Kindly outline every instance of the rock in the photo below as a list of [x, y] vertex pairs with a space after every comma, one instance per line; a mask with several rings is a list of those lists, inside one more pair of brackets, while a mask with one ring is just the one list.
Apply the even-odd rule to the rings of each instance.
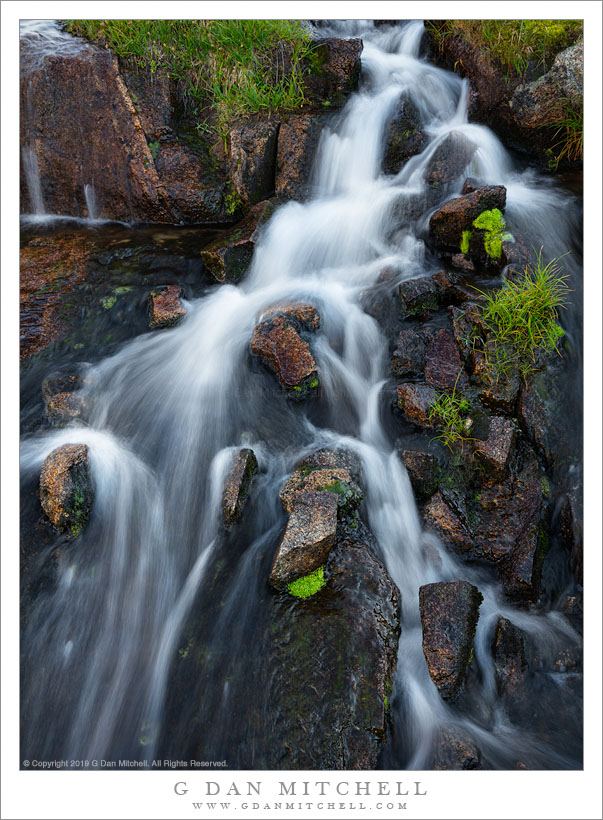
[[274, 212], [274, 203], [265, 200], [253, 206], [246, 217], [234, 227], [205, 247], [201, 252], [201, 258], [204, 264], [216, 280], [220, 282], [238, 282], [246, 272], [251, 262], [257, 239], [259, 229]]
[[88, 522], [93, 499], [92, 481], [87, 446], [80, 444], [65, 444], [52, 451], [43, 462], [40, 477], [40, 501], [45, 514], [57, 530], [77, 537]]
[[433, 388], [427, 385], [405, 383], [397, 386], [397, 402], [399, 407], [407, 419], [421, 427], [430, 428], [434, 426], [429, 417], [430, 408], [437, 399], [437, 393]]
[[66, 392], [62, 392], [49, 397], [45, 402], [45, 415], [50, 424], [54, 427], [61, 428], [67, 426], [70, 422], [80, 418], [87, 408], [83, 398], [77, 394]]
[[429, 530], [436, 532], [446, 544], [450, 544], [457, 553], [461, 554], [470, 552], [474, 544], [474, 537], [468, 525], [457, 512], [443, 497], [441, 492], [437, 492], [426, 505], [423, 513], [426, 526]]
[[385, 147], [383, 163], [383, 171], [387, 174], [397, 174], [405, 162], [411, 157], [422, 152], [427, 143], [427, 135], [421, 131], [421, 126], [419, 113], [409, 96], [403, 95], [390, 122], [385, 135]]
[[429, 312], [437, 310], [439, 305], [440, 289], [437, 282], [435, 282], [432, 276], [424, 276], [408, 280], [404, 282], [399, 286], [398, 291], [401, 301], [402, 311], [402, 318], [414, 317], [423, 319], [428, 317]]
[[463, 230], [469, 230], [475, 232], [472, 223], [483, 211], [497, 209], [503, 212], [506, 204], [506, 188], [502, 186], [485, 186], [465, 195], [449, 200], [431, 216], [429, 224], [430, 236], [433, 242], [438, 249], [451, 252], [459, 252]]
[[148, 143], [157, 142], [166, 138], [173, 138], [174, 134], [172, 126], [172, 107], [170, 81], [167, 71], [160, 67], [153, 73], [147, 70], [133, 70], [126, 67], [122, 63], [120, 70], [139, 118]]
[[329, 553], [334, 543], [337, 524], [338, 495], [330, 492], [299, 492], [295, 496], [291, 513], [284, 533], [276, 553], [270, 575], [270, 581], [275, 588], [282, 589], [289, 583], [312, 572], [325, 564]]
[[527, 665], [525, 647], [525, 633], [507, 619], [501, 616], [498, 620], [492, 648], [495, 666], [495, 674], [498, 691], [500, 695], [511, 695], [524, 684]]
[[253, 205], [273, 195], [275, 188], [277, 133], [278, 135], [279, 123], [272, 119], [246, 119], [235, 123], [230, 129], [228, 139], [228, 158], [230, 177], [237, 193], [244, 204]]
[[309, 184], [313, 162], [321, 133], [324, 126], [324, 118], [316, 114], [294, 114], [289, 116], [281, 124], [278, 135], [276, 165], [275, 191], [277, 196], [286, 200], [304, 201], [311, 192]]
[[186, 310], [181, 303], [180, 298], [183, 294], [183, 289], [176, 285], [167, 285], [152, 289], [148, 298], [149, 320], [149, 327], [153, 329], [163, 328], [172, 326], [179, 322], [186, 315]]
[[490, 383], [480, 388], [478, 395], [481, 403], [486, 407], [496, 412], [502, 412], [510, 415], [514, 415], [521, 384], [518, 373], [511, 373], [505, 376], [501, 376], [497, 383], [492, 376], [485, 376]]
[[321, 468], [338, 469], [344, 469], [350, 472], [353, 480], [358, 482], [360, 480], [361, 462], [359, 456], [354, 452], [350, 450], [340, 448], [332, 449], [322, 448], [304, 457], [296, 466], [297, 469], [303, 469], [309, 472], [315, 469]]
[[231, 467], [225, 481], [222, 502], [222, 507], [225, 525], [228, 530], [240, 519], [243, 507], [247, 499], [252, 481], [258, 466], [257, 460], [253, 450], [244, 447], [233, 455]]
[[425, 366], [425, 352], [426, 348], [425, 339], [423, 334], [412, 329], [401, 331], [398, 337], [396, 348], [392, 356], [391, 369], [393, 374], [400, 377], [419, 376], [423, 374]]
[[520, 423], [528, 438], [545, 459], [548, 465], [554, 464], [560, 443], [564, 437], [563, 433], [552, 411], [552, 406], [558, 397], [558, 393], [551, 374], [539, 373], [533, 376], [527, 384], [523, 384], [519, 393], [518, 410], [518, 416]]
[[437, 490], [441, 475], [441, 470], [437, 458], [432, 454], [416, 450], [402, 450], [402, 458], [410, 479], [415, 494], [420, 498], [431, 497]]
[[459, 253], [452, 256], [451, 260], [451, 264], [458, 269], [466, 273], [475, 273], [475, 266], [469, 257], [461, 253]]
[[581, 480], [581, 475], [562, 497], [559, 518], [559, 528], [562, 538], [570, 552], [570, 565], [577, 583], [583, 586], [583, 554], [584, 550], [583, 525], [583, 502]]
[[262, 359], [267, 366], [277, 375], [282, 386], [287, 390], [289, 395], [303, 398], [316, 391], [319, 385], [317, 367], [307, 342], [302, 339], [291, 320], [284, 316], [277, 316], [262, 322], [255, 327], [251, 341], [251, 352]]
[[317, 38], [313, 44], [313, 50], [311, 68], [305, 82], [305, 93], [309, 100], [314, 101], [325, 102], [331, 107], [337, 107], [343, 105], [348, 95], [357, 89], [361, 70], [361, 55], [363, 48], [362, 40], [356, 38], [342, 39], [333, 37]]
[[454, 335], [449, 330], [441, 329], [428, 335], [425, 358], [425, 382], [431, 386], [445, 390], [451, 390], [456, 388], [460, 390], [468, 386], [469, 380], [461, 359]]
[[460, 692], [471, 655], [482, 595], [476, 587], [465, 581], [439, 582], [422, 586], [419, 590], [419, 600], [423, 634], [423, 650], [431, 677], [443, 699], [454, 700]]
[[480, 186], [478, 181], [473, 178], [467, 178], [464, 182], [461, 191], [461, 195], [465, 195], [473, 192], [477, 190]]
[[440, 729], [438, 736], [432, 769], [437, 770], [452, 770], [456, 771], [481, 769], [481, 756], [477, 746], [469, 734], [455, 727]]
[[264, 310], [259, 318], [259, 322], [275, 316], [284, 316], [293, 319], [304, 329], [311, 332], [319, 329], [321, 322], [320, 315], [317, 309], [312, 305], [304, 303], [296, 303], [287, 302], [275, 305]]
[[503, 480], [515, 445], [515, 426], [511, 420], [498, 417], [490, 419], [488, 438], [485, 442], [480, 442], [476, 455], [488, 471], [495, 479]]
[[430, 159], [424, 174], [424, 180], [428, 186], [442, 192], [450, 185], [463, 176], [477, 149], [476, 145], [460, 132], [451, 131], [438, 145]]
[[345, 493], [345, 488], [349, 488], [355, 495], [358, 503], [362, 498], [361, 492], [351, 477], [349, 470], [345, 468], [319, 468], [307, 473], [303, 467], [295, 471], [289, 478], [281, 490], [279, 496], [285, 510], [291, 512], [295, 504], [295, 500], [299, 492], [317, 492], [326, 491], [338, 494], [339, 487]]
[[42, 381], [42, 394], [45, 404], [54, 396], [60, 393], [70, 393], [74, 391], [79, 390], [82, 385], [82, 380], [78, 373], [74, 372], [70, 369], [65, 370], [60, 370], [49, 373]]
[[288, 596], [273, 596], [274, 613], [270, 629], [272, 643], [271, 668], [279, 672], [270, 676], [272, 685], [267, 699], [274, 707], [269, 744], [269, 766], [279, 770], [364, 770], [377, 768], [379, 751], [386, 734], [387, 714], [397, 656], [398, 639], [400, 632], [400, 599], [398, 591], [382, 563], [372, 554], [367, 537], [341, 539], [331, 552], [325, 573], [328, 583], [316, 596], [297, 601]]

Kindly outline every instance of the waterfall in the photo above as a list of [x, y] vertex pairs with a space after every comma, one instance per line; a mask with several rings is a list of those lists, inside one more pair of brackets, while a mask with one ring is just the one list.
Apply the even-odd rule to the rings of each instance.
[[30, 146], [23, 149], [23, 162], [26, 178], [28, 192], [33, 215], [38, 216], [43, 216], [46, 214], [41, 185], [36, 151], [34, 146]]
[[[424, 240], [429, 204], [416, 219], [400, 220], [400, 203], [425, 199], [424, 171], [438, 146], [451, 133], [460, 133], [477, 147], [462, 176], [507, 186], [510, 227], [562, 249], [570, 246], [572, 225], [563, 210], [564, 195], [532, 173], [518, 169], [498, 139], [486, 127], [466, 122], [467, 84], [457, 76], [433, 66], [421, 56], [422, 21], [382, 29], [357, 21], [323, 31], [364, 38], [361, 87], [322, 135], [314, 165], [312, 200], [283, 204], [272, 217], [257, 245], [249, 272], [239, 286], [224, 285], [187, 304], [187, 315], [180, 325], [168, 331], [141, 336], [89, 370], [83, 392], [89, 411], [88, 423], [30, 437], [23, 442], [22, 466], [25, 477], [37, 474], [44, 458], [59, 444], [76, 441], [89, 445], [96, 496], [91, 522], [76, 542], [64, 544], [57, 559], [57, 584], [38, 596], [24, 636], [23, 756], [60, 758], [151, 759], [160, 747], [169, 666], [177, 652], [183, 626], [195, 600], [213, 613], [208, 639], [219, 674], [206, 676], [203, 695], [219, 718], [202, 728], [216, 760], [228, 755], [241, 769], [254, 767], [245, 750], [227, 748], [234, 722], [246, 719], [227, 707], [236, 690], [242, 712], [261, 668], [259, 627], [267, 577], [262, 575], [281, 522], [277, 491], [301, 455], [321, 447], [345, 446], [359, 454], [365, 475], [367, 519], [391, 576], [401, 591], [403, 624], [392, 708], [398, 746], [386, 752], [389, 767], [419, 769], [430, 766], [431, 740], [442, 725], [460, 725], [504, 767], [529, 745], [536, 767], [551, 768], [566, 766], [556, 753], [540, 748], [497, 707], [490, 646], [497, 615], [511, 612], [496, 584], [478, 568], [462, 563], [423, 531], [410, 483], [382, 420], [383, 388], [388, 378], [388, 341], [378, 322], [363, 310], [363, 295], [376, 284], [385, 268], [393, 272], [392, 286], [432, 270]], [[422, 652], [418, 592], [423, 583], [462, 579], [475, 583], [484, 596], [475, 643], [476, 661], [482, 673], [479, 716], [460, 717], [442, 699], [430, 680]], [[267, 306], [284, 299], [309, 301], [318, 307], [323, 325], [313, 349], [323, 386], [319, 409], [295, 406], [265, 389], [266, 375], [248, 364], [249, 341], [258, 317]], [[218, 558], [220, 502], [227, 453], [241, 445], [254, 448], [262, 470], [244, 554], [218, 601], [211, 600], [210, 563]], [[430, 140], [421, 154], [409, 160], [396, 176], [381, 173], [385, 130], [402, 95], [414, 102]], [[569, 631], [555, 616], [512, 610], [511, 618], [543, 643]], [[85, 187], [89, 219], [95, 218], [94, 188]], [[439, 555], [439, 567], [425, 557], [427, 543]], [[35, 209], [44, 205], [37, 197], [27, 171]], [[443, 199], [461, 192], [458, 188], [442, 192]]]

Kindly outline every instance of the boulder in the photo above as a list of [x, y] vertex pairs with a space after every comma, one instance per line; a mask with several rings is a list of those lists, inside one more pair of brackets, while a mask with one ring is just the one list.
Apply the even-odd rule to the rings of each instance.
[[407, 449], [402, 451], [402, 458], [410, 479], [411, 484], [417, 497], [424, 498], [432, 496], [437, 490], [440, 480], [442, 472], [437, 459], [433, 454], [421, 451]]
[[428, 187], [441, 194], [445, 191], [448, 186], [464, 177], [467, 168], [478, 147], [463, 134], [459, 132], [451, 131], [438, 145], [428, 162], [424, 175], [424, 179]]
[[432, 276], [428, 275], [408, 280], [399, 285], [398, 292], [400, 297], [402, 310], [402, 319], [413, 317], [422, 319], [427, 318], [429, 313], [438, 309], [441, 289]]
[[85, 402], [81, 396], [77, 394], [69, 392], [62, 392], [48, 397], [45, 401], [45, 415], [49, 423], [54, 427], [61, 428], [67, 426], [70, 422], [81, 418], [87, 408]]
[[300, 492], [328, 492], [335, 493], [338, 497], [338, 505], [341, 515], [353, 512], [363, 498], [361, 490], [351, 476], [350, 470], [344, 467], [326, 468], [317, 468], [308, 472], [308, 467], [299, 467], [289, 478], [281, 490], [279, 496], [285, 510], [289, 513], [293, 510], [297, 496]]
[[259, 357], [278, 377], [281, 384], [288, 392], [289, 396], [303, 398], [316, 391], [319, 385], [317, 367], [307, 342], [302, 339], [292, 320], [284, 316], [277, 316], [262, 322], [255, 327], [251, 341], [251, 352]]
[[392, 358], [391, 365], [391, 370], [393, 374], [400, 377], [419, 376], [423, 374], [425, 366], [425, 355], [426, 347], [424, 333], [412, 329], [408, 329], [400, 332]]
[[54, 396], [60, 393], [70, 393], [74, 391], [79, 390], [82, 385], [82, 380], [79, 374], [70, 369], [52, 371], [42, 380], [42, 394], [45, 404]]
[[430, 236], [433, 242], [438, 249], [451, 252], [459, 252], [463, 231], [467, 230], [474, 231], [472, 223], [483, 211], [495, 209], [503, 211], [506, 205], [506, 188], [502, 186], [485, 186], [462, 196], [449, 200], [431, 216], [429, 224]]
[[299, 492], [295, 496], [287, 525], [276, 552], [270, 575], [270, 582], [277, 589], [282, 589], [291, 582], [312, 572], [325, 564], [330, 551], [334, 544], [337, 522], [338, 499], [337, 494], [329, 492]]
[[140, 121], [148, 144], [157, 143], [161, 140], [174, 137], [174, 132], [172, 126], [172, 104], [169, 74], [161, 66], [153, 73], [147, 70], [136, 70], [128, 67], [122, 63], [119, 68]]
[[459, 728], [452, 726], [439, 730], [432, 768], [436, 770], [452, 770], [456, 771], [481, 769], [481, 757], [480, 752], [475, 742], [470, 735]]
[[285, 302], [268, 307], [264, 310], [259, 318], [260, 321], [277, 316], [283, 316], [288, 317], [294, 320], [304, 329], [310, 332], [320, 329], [321, 320], [319, 312], [313, 305], [302, 303]]
[[542, 372], [534, 374], [527, 383], [522, 384], [517, 407], [519, 420], [522, 428], [539, 453], [543, 456], [548, 466], [553, 465], [560, 450], [560, 444], [564, 442], [565, 436], [563, 429], [563, 422], [557, 417], [554, 408], [563, 404], [553, 373]]
[[290, 114], [281, 124], [279, 129], [277, 146], [275, 192], [278, 197], [287, 200], [304, 201], [310, 193], [309, 181], [318, 143], [324, 126], [324, 117], [318, 114]]
[[428, 141], [427, 135], [421, 129], [420, 116], [418, 110], [408, 96], [403, 95], [389, 124], [385, 136], [385, 148], [383, 162], [383, 171], [387, 174], [397, 174], [409, 158], [422, 152]]
[[460, 554], [469, 553], [474, 545], [474, 535], [464, 515], [444, 499], [441, 492], [436, 492], [426, 505], [423, 512], [425, 523], [428, 529], [437, 533], [445, 543], [451, 545], [454, 551]]
[[305, 94], [310, 101], [323, 102], [332, 107], [339, 107], [344, 103], [348, 95], [357, 89], [361, 71], [361, 55], [363, 48], [362, 40], [356, 38], [344, 39], [332, 37], [314, 39], [312, 58], [309, 72], [305, 81]]
[[325, 572], [327, 584], [317, 595], [301, 600], [285, 596], [274, 596], [270, 633], [272, 644], [270, 666], [279, 673], [270, 676], [271, 687], [267, 697], [272, 713], [268, 765], [277, 770], [365, 770], [377, 768], [380, 747], [386, 735], [387, 713], [396, 663], [400, 623], [400, 595], [386, 569], [370, 549], [372, 541], [361, 533], [359, 537], [341, 539], [331, 552]]
[[492, 646], [495, 668], [495, 676], [499, 695], [511, 695], [524, 684], [527, 667], [525, 641], [525, 633], [501, 615], [498, 620]]
[[230, 177], [237, 193], [242, 202], [247, 205], [253, 205], [272, 196], [275, 188], [277, 135], [280, 123], [271, 119], [247, 119], [235, 123], [230, 129], [228, 139], [228, 161]]
[[149, 327], [153, 329], [158, 329], [172, 326], [179, 322], [186, 315], [186, 310], [183, 306], [180, 298], [183, 294], [183, 289], [176, 285], [165, 285], [153, 289], [150, 293], [148, 299], [149, 323]]
[[583, 501], [581, 479], [581, 474], [574, 476], [570, 486], [561, 498], [559, 517], [559, 530], [562, 538], [570, 553], [570, 565], [577, 583], [583, 585], [583, 560], [584, 547], [583, 524]]
[[461, 359], [454, 335], [450, 330], [440, 329], [429, 334], [427, 341], [425, 357], [425, 380], [428, 385], [444, 390], [452, 390], [456, 387], [459, 391], [468, 386], [469, 380]]
[[258, 466], [257, 459], [252, 449], [244, 448], [233, 454], [231, 466], [225, 481], [222, 499], [222, 508], [225, 526], [228, 530], [240, 519], [243, 507], [247, 499], [252, 481]]
[[408, 420], [421, 427], [430, 428], [434, 426], [429, 416], [430, 409], [437, 398], [437, 394], [435, 390], [428, 385], [403, 383], [397, 386], [397, 403], [404, 415]]
[[58, 531], [77, 537], [88, 522], [94, 495], [87, 446], [82, 444], [65, 444], [52, 451], [43, 462], [40, 477], [40, 502], [45, 514]]
[[439, 582], [422, 586], [419, 590], [419, 599], [423, 636], [423, 650], [430, 675], [443, 700], [454, 700], [458, 695], [462, 687], [465, 674], [471, 659], [474, 635], [479, 615], [479, 607], [483, 597], [476, 587], [465, 581], [455, 582]]
[[491, 476], [499, 480], [503, 479], [508, 467], [509, 461], [513, 453], [516, 435], [515, 426], [511, 420], [499, 417], [495, 417], [490, 420], [488, 438], [485, 442], [480, 442], [475, 454]]

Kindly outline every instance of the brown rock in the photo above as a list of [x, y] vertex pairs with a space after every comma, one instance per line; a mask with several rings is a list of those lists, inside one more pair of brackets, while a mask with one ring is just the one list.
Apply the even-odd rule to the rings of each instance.
[[501, 616], [498, 620], [492, 648], [495, 666], [495, 673], [498, 690], [500, 695], [511, 695], [524, 684], [527, 665], [525, 650], [525, 634], [507, 619]]
[[[306, 79], [306, 93], [309, 99], [328, 102], [331, 107], [341, 106], [345, 101], [346, 96], [357, 88], [361, 70], [361, 55], [363, 48], [362, 40], [356, 38], [344, 39], [332, 37], [316, 39], [313, 44], [313, 61], [311, 70]], [[313, 68], [318, 64], [319, 68]]]
[[315, 114], [298, 114], [291, 115], [281, 123], [278, 135], [276, 165], [275, 193], [279, 198], [303, 201], [310, 193], [309, 183], [310, 175], [318, 143], [324, 124], [324, 118]]
[[285, 316], [296, 320], [299, 325], [306, 330], [311, 332], [319, 329], [321, 322], [319, 311], [313, 305], [302, 303], [296, 303], [286, 302], [269, 307], [264, 311], [260, 317], [260, 321], [277, 316]]
[[437, 282], [435, 282], [432, 276], [424, 276], [406, 281], [401, 284], [398, 289], [401, 301], [402, 311], [402, 318], [416, 317], [419, 318], [426, 318], [430, 312], [438, 309], [441, 290]]
[[86, 409], [86, 405], [82, 397], [76, 394], [68, 392], [63, 392], [49, 397], [45, 404], [45, 414], [47, 419], [52, 426], [61, 428], [66, 426], [72, 421], [80, 418]]
[[281, 589], [294, 580], [309, 574], [326, 563], [328, 555], [334, 543], [337, 524], [338, 499], [336, 493], [326, 492], [301, 492], [296, 495], [288, 523], [276, 553], [270, 575], [270, 581], [276, 589]]
[[555, 398], [556, 390], [552, 379], [547, 373], [534, 375], [527, 384], [523, 384], [519, 393], [518, 410], [518, 416], [520, 423], [528, 438], [551, 466], [555, 461], [556, 453], [563, 438], [563, 433], [553, 416], [551, 408], [551, 398]]
[[453, 255], [451, 260], [451, 264], [458, 269], [466, 273], [475, 273], [475, 266], [469, 257], [462, 253], [458, 253]]
[[173, 130], [171, 126], [172, 114], [172, 107], [169, 76], [166, 70], [159, 68], [153, 73], [147, 70], [132, 70], [121, 65], [120, 69], [148, 142], [157, 142], [165, 138], [174, 138]]
[[47, 456], [42, 465], [40, 479], [40, 499], [43, 510], [51, 522], [59, 532], [65, 532], [77, 537], [88, 521], [93, 500], [93, 493], [87, 445], [78, 444], [66, 444], [55, 449]]
[[260, 323], [254, 329], [251, 341], [251, 351], [262, 359], [278, 377], [281, 385], [293, 395], [304, 397], [318, 388], [318, 380], [317, 367], [308, 345], [301, 337], [289, 318], [282, 316], [277, 316]]
[[400, 384], [397, 388], [398, 405], [408, 420], [422, 427], [428, 428], [432, 428], [433, 425], [429, 417], [429, 411], [433, 404], [437, 399], [437, 393], [433, 388], [427, 385], [415, 384]]
[[469, 380], [462, 363], [454, 335], [449, 330], [440, 329], [429, 335], [427, 343], [425, 362], [425, 379], [426, 383], [440, 389], [451, 390], [455, 387], [459, 390], [468, 386]]
[[410, 479], [415, 494], [420, 497], [430, 497], [435, 493], [439, 484], [441, 472], [437, 458], [432, 454], [416, 450], [404, 450], [402, 453], [402, 458]]
[[443, 189], [456, 180], [462, 178], [478, 147], [461, 133], [452, 131], [448, 134], [435, 150], [425, 171], [424, 178], [427, 185], [438, 190]]
[[253, 450], [244, 447], [233, 455], [231, 467], [226, 479], [222, 499], [222, 507], [225, 525], [228, 530], [239, 520], [244, 505], [249, 493], [250, 486], [258, 466], [257, 460]]
[[297, 494], [301, 492], [318, 492], [323, 491], [335, 482], [352, 483], [352, 478], [349, 470], [343, 466], [336, 468], [319, 468], [307, 473], [304, 468], [298, 469], [288, 478], [279, 495], [285, 511], [292, 512]]
[[426, 527], [439, 535], [445, 543], [450, 544], [457, 553], [469, 553], [474, 544], [474, 536], [466, 524], [457, 513], [444, 499], [440, 492], [437, 492], [426, 505], [423, 513]]
[[234, 124], [229, 131], [228, 144], [228, 159], [230, 176], [239, 197], [246, 204], [253, 205], [273, 195], [275, 188], [277, 134], [280, 125], [272, 119], [246, 119]]
[[396, 348], [392, 356], [391, 369], [396, 376], [404, 377], [421, 375], [425, 367], [425, 339], [423, 334], [412, 329], [401, 331], [398, 337]]
[[437, 741], [433, 764], [433, 770], [473, 770], [481, 768], [481, 756], [478, 748], [471, 736], [456, 727], [451, 727], [440, 730]]
[[485, 210], [491, 210], [495, 208], [504, 211], [506, 203], [506, 189], [502, 186], [485, 186], [465, 195], [448, 201], [431, 216], [429, 225], [431, 238], [438, 249], [459, 252], [463, 230], [473, 230], [472, 225], [474, 219]]
[[423, 650], [431, 677], [443, 699], [452, 701], [458, 696], [470, 659], [482, 595], [476, 587], [465, 581], [439, 582], [422, 586], [419, 591], [419, 600], [423, 634]]
[[168, 327], [172, 326], [182, 319], [186, 313], [186, 309], [182, 306], [180, 299], [183, 293], [183, 289], [176, 285], [166, 285], [154, 289], [150, 292], [148, 300], [149, 314], [149, 327], [156, 329]]
[[45, 403], [58, 393], [70, 393], [79, 389], [82, 384], [80, 376], [71, 370], [58, 370], [50, 373], [42, 380], [42, 395]]
[[511, 420], [498, 417], [490, 419], [488, 438], [485, 442], [480, 442], [476, 455], [489, 472], [497, 479], [503, 478], [515, 445], [515, 426]]

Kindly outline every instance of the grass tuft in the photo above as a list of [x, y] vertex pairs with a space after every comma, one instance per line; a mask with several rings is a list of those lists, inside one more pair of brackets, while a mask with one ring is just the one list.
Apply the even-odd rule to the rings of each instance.
[[471, 420], [464, 416], [470, 407], [469, 402], [457, 392], [457, 386], [461, 371], [460, 370], [451, 393], [442, 392], [432, 404], [429, 411], [429, 419], [443, 429], [435, 438], [440, 441], [451, 450], [457, 442], [467, 440], [467, 434], [471, 426]]

